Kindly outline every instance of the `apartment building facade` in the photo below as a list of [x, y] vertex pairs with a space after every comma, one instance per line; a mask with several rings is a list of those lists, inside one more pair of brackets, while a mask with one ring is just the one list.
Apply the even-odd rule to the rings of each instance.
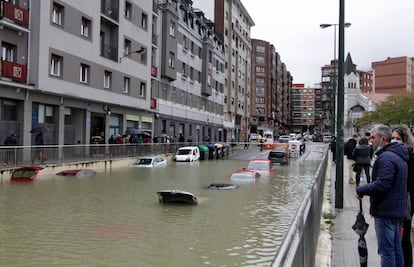
[[[315, 114], [317, 101], [315, 99], [315, 88], [305, 88], [305, 84], [292, 84], [292, 104], [292, 123], [291, 130], [296, 133], [309, 132], [320, 131], [323, 127], [322, 123], [324, 123], [320, 119], [320, 114]], [[316, 121], [317, 116], [319, 120]]]
[[223, 124], [224, 86], [225, 82], [224, 73], [225, 59], [223, 38], [215, 32], [214, 23], [205, 17], [203, 11], [193, 8], [192, 1], [181, 0], [175, 1], [160, 1], [160, 26], [158, 30], [161, 34], [158, 45], [161, 49], [161, 57], [157, 64], [161, 70], [156, 76], [153, 72], [152, 101], [156, 103], [151, 107], [156, 116], [155, 125], [155, 132], [159, 134], [165, 134], [174, 138], [178, 141], [224, 141]]
[[414, 74], [414, 57], [407, 57], [405, 56], [403, 57], [388, 58], [382, 61], [373, 62], [372, 66], [374, 78], [374, 92], [379, 93], [405, 93], [403, 92], [411, 93], [413, 92]]
[[214, 21], [216, 26], [216, 30], [224, 39], [226, 65], [225, 70], [226, 81], [224, 95], [224, 119], [223, 123], [226, 140], [245, 141], [249, 133], [251, 84], [251, 41], [250, 39], [251, 27], [254, 26], [254, 22], [240, 0], [215, 0], [214, 9]]

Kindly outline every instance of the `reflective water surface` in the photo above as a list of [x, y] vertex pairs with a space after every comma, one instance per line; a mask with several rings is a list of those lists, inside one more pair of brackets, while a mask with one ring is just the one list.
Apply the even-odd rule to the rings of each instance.
[[[227, 266], [269, 266], [290, 222], [320, 162], [312, 161], [305, 162], [293, 159], [289, 166], [275, 166], [275, 172], [252, 183], [244, 183], [236, 190], [213, 190], [204, 188], [211, 183], [230, 183], [229, 176], [235, 170], [246, 166], [247, 162], [239, 160], [219, 160], [190, 163], [170, 163], [168, 167], [155, 169], [137, 168], [118, 168], [109, 173], [99, 172], [95, 177], [77, 178], [41, 174], [34, 184], [10, 184], [4, 180], [0, 187], [0, 266]], [[198, 197], [199, 205], [181, 205], [159, 204], [156, 192], [165, 189], [179, 189], [191, 192]]]

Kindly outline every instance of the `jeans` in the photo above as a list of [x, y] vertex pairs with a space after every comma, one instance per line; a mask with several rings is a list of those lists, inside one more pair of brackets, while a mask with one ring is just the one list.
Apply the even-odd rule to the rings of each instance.
[[400, 224], [400, 220], [396, 219], [388, 218], [375, 218], [375, 228], [378, 244], [378, 253], [381, 258], [381, 267], [404, 267], [404, 260], [401, 243], [401, 240], [399, 232]]

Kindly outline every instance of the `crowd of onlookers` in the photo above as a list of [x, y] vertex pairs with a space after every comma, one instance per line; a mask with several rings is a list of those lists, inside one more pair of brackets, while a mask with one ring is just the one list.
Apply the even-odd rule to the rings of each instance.
[[[381, 258], [381, 266], [412, 266], [413, 262], [411, 236], [412, 217], [414, 212], [414, 137], [411, 129], [405, 125], [399, 125], [392, 127], [384, 125], [375, 125], [370, 132], [361, 137], [356, 133], [344, 143], [344, 154], [348, 163], [348, 183], [356, 186], [356, 197], [361, 201], [364, 195], [370, 197], [370, 215], [374, 217], [376, 235], [378, 246], [378, 253]], [[334, 155], [333, 159], [335, 162], [336, 146], [336, 141], [334, 137], [331, 144], [331, 150]], [[361, 178], [362, 170], [365, 174], [366, 182], [362, 183]]]

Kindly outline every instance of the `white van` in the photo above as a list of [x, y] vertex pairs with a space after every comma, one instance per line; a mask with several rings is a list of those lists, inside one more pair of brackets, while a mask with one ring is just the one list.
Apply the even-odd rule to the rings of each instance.
[[174, 156], [174, 160], [180, 162], [191, 162], [199, 160], [200, 156], [200, 152], [198, 147], [196, 146], [188, 146], [186, 147], [181, 147], [176, 151], [176, 155]]

